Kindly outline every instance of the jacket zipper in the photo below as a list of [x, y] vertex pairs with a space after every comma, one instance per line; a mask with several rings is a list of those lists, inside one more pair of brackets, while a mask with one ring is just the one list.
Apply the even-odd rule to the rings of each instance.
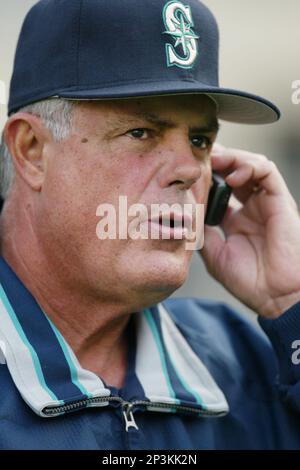
[[188, 413], [200, 415], [204, 417], [220, 417], [226, 415], [228, 412], [214, 412], [207, 410], [202, 410], [196, 409], [182, 405], [170, 404], [159, 402], [153, 402], [138, 400], [130, 402], [126, 401], [119, 397], [100, 397], [96, 398], [91, 398], [68, 404], [54, 407], [49, 406], [44, 408], [42, 411], [43, 415], [47, 417], [53, 417], [61, 414], [79, 410], [88, 406], [88, 405], [99, 404], [103, 402], [118, 402], [122, 407], [122, 411], [124, 418], [126, 431], [132, 427], [138, 430], [139, 429], [135, 421], [133, 414], [133, 407], [140, 405], [147, 407], [162, 409], [160, 408], [182, 411]]
[[131, 427], [135, 428], [136, 430], [140, 430], [139, 429], [134, 418], [132, 410], [133, 406], [134, 406], [133, 403], [126, 403], [126, 402], [122, 404], [123, 410], [123, 414], [125, 421], [126, 428], [126, 432], [128, 432], [128, 429]]

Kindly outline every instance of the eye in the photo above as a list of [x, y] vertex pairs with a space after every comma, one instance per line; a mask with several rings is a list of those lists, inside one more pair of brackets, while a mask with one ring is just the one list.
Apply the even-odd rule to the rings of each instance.
[[131, 130], [126, 134], [128, 135], [135, 139], [140, 140], [146, 140], [149, 136], [150, 130], [149, 130], [145, 128], [138, 128], [136, 129]]
[[193, 146], [202, 150], [209, 150], [212, 145], [212, 142], [210, 138], [206, 136], [201, 135], [199, 136], [194, 136], [190, 139]]

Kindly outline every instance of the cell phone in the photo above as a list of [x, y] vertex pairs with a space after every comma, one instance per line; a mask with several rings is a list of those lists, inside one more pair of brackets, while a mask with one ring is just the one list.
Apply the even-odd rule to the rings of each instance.
[[213, 185], [211, 188], [209, 195], [206, 214], [205, 219], [205, 224], [212, 226], [220, 225], [225, 215], [228, 205], [230, 197], [232, 192], [232, 188], [228, 185], [222, 177], [217, 174], [213, 172], [212, 181], [213, 179]]

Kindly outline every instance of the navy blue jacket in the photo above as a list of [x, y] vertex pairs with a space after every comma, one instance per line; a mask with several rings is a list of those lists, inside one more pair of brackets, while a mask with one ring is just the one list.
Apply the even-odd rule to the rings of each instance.
[[81, 367], [71, 349], [28, 291], [2, 257], [0, 266], [0, 449], [84, 449], [127, 450], [148, 449], [300, 449], [300, 369], [295, 341], [300, 340], [300, 303], [295, 305], [276, 320], [260, 320], [261, 329], [224, 304], [206, 300], [186, 299], [171, 299], [133, 315], [126, 331], [130, 345], [126, 380], [122, 390], [111, 387], [93, 373]]

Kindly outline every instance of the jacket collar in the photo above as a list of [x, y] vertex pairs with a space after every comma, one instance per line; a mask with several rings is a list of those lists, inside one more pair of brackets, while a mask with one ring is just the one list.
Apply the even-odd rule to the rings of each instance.
[[[48, 407], [57, 407], [91, 400], [89, 406], [108, 406], [110, 397], [115, 394], [115, 389], [106, 385], [103, 380], [92, 372], [82, 368], [68, 344], [3, 258], [0, 259], [0, 364], [6, 362], [12, 378], [22, 397], [34, 412], [40, 416], [45, 417], [43, 410]], [[149, 402], [148, 411], [167, 411], [164, 405], [174, 405], [174, 411], [180, 412], [178, 405], [205, 412], [212, 416], [222, 416], [228, 412], [228, 404], [224, 396], [207, 369], [183, 336], [162, 303], [134, 315], [133, 321], [136, 345], [134, 361], [128, 366], [133, 369], [126, 373], [134, 376], [139, 385], [134, 394], [135, 399]], [[94, 398], [101, 398], [97, 404], [93, 403]], [[153, 404], [162, 403], [161, 409]], [[78, 409], [71, 406], [70, 409]]]

